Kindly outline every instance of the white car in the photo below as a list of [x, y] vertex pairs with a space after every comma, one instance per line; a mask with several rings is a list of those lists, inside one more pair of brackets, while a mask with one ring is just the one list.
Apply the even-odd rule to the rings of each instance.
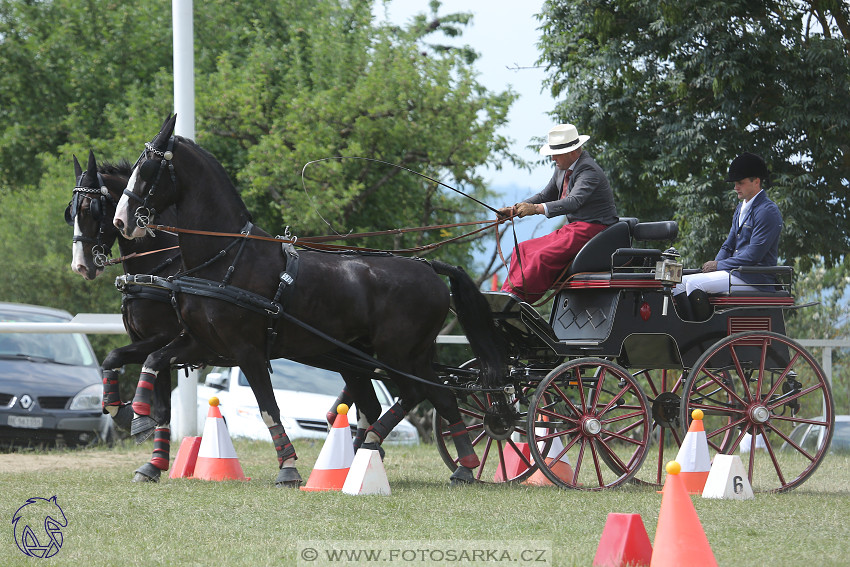
[[[323, 439], [327, 436], [328, 426], [325, 416], [345, 384], [340, 374], [300, 364], [287, 359], [277, 359], [272, 361], [274, 371], [271, 375], [275, 396], [280, 412], [282, 425], [290, 439], [307, 438]], [[220, 410], [231, 436], [271, 441], [268, 429], [262, 420], [256, 399], [240, 367], [214, 367], [206, 376], [204, 383], [198, 385], [197, 396], [198, 402], [197, 431], [202, 433], [209, 408], [209, 399], [214, 396], [218, 397]], [[404, 420], [395, 427], [384, 443], [409, 445], [419, 443], [419, 432], [409, 421]], [[381, 407], [386, 410], [395, 403], [383, 382], [372, 380]], [[172, 429], [179, 429], [180, 411], [180, 393], [178, 388], [172, 391]], [[353, 433], [356, 428], [356, 408], [352, 407], [349, 413], [349, 422]]]

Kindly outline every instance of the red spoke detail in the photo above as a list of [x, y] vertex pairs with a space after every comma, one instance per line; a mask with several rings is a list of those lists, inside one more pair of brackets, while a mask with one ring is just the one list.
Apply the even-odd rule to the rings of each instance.
[[734, 347], [734, 342], [730, 343], [726, 348], [730, 349], [732, 359], [739, 378], [742, 384], [743, 390], [746, 394], [747, 398], [747, 402], [752, 402], [753, 398], [748, 385], [743, 368]]
[[661, 427], [659, 435], [659, 452], [657, 461], [656, 474], [656, 483], [661, 485], [662, 473], [662, 467], [664, 463], [663, 457], [665, 444], [665, 436], [666, 428]]
[[476, 479], [480, 481], [480, 478], [483, 472], [484, 468], [484, 464], [486, 463], [493, 440], [493, 439], [487, 436], [487, 442], [482, 457], [480, 466], [478, 468]]
[[781, 437], [788, 445], [792, 447], [798, 452], [805, 456], [808, 460], [813, 462], [815, 459], [815, 457], [811, 455], [790, 438], [781, 431], [770, 424], [768, 421], [765, 425], [772, 431]]
[[601, 445], [600, 452], [603, 448], [608, 455], [608, 456], [614, 460], [617, 464], [624, 472], [628, 472], [628, 465], [621, 460], [619, 456], [614, 450], [609, 447], [607, 443], [600, 438], [599, 441], [599, 445]]
[[709, 381], [698, 384], [696, 389], [696, 393], [700, 393], [701, 391], [714, 386], [720, 387], [723, 390], [731, 397], [738, 401], [742, 405], [747, 405], [747, 403], [739, 396], [734, 392], [734, 390], [724, 384], [722, 378], [719, 378], [710, 372], [703, 368], [702, 371], [704, 373], [709, 377]]
[[790, 401], [797, 399], [819, 389], [823, 389], [823, 382], [818, 382], [818, 383], [808, 388], [802, 390], [794, 395], [772, 404], [767, 404], [767, 406], [771, 411], [777, 407], [786, 404]]
[[482, 420], [485, 415], [481, 413], [477, 413], [472, 410], [458, 407], [461, 414], [474, 418], [478, 420]]
[[508, 445], [513, 449], [518, 456], [522, 462], [527, 468], [532, 468], [533, 464], [524, 454], [515, 443], [512, 439], [508, 438], [507, 441]]
[[[499, 441], [497, 443], [497, 447], [499, 458], [499, 468], [502, 474], [502, 478], [506, 481], [510, 480], [508, 476], [504, 455], [503, 444]], [[482, 463], [480, 469], [484, 468]]]
[[794, 356], [792, 358], [781, 374], [777, 379], [767, 394], [763, 399], [770, 400], [776, 391], [783, 382], [785, 378], [788, 373], [796, 363], [801, 354], [799, 350], [795, 350]]
[[762, 387], [765, 371], [768, 338], [766, 336], [762, 341], [762, 347], [757, 379], [755, 393], [755, 399], [761, 400], [761, 395]]
[[636, 417], [643, 417], [647, 413], [644, 411], [637, 411], [627, 414], [623, 414], [605, 419], [600, 419], [600, 422], [604, 424], [609, 424], [628, 419]]
[[596, 443], [594, 443], [592, 439], [589, 439], [588, 442], [591, 452], [596, 473], [598, 485], [600, 487], [604, 487], [604, 481], [602, 477], [602, 471], [596, 449]]
[[553, 410], [547, 408], [539, 407], [537, 413], [550, 418], [554, 418], [563, 421], [567, 421], [573, 423], [577, 423], [579, 419], [558, 413]]
[[[649, 385], [649, 386], [654, 397], [656, 397], [659, 395], [659, 391], [652, 379], [652, 376], [648, 370], [642, 370], [632, 375], [633, 378], [635, 378], [639, 375], [643, 375]], [[664, 375], [662, 373], [662, 390], [663, 392]], [[665, 370], [661, 372], [666, 372]]]
[[[550, 385], [555, 392], [567, 405], [572, 412], [577, 415], [582, 415], [582, 412], [578, 410], [559, 386], [553, 381]], [[582, 389], [581, 384], [579, 383], [579, 390], [581, 393]]]
[[[481, 440], [485, 438], [490, 439], [489, 436], [487, 436], [485, 431], [483, 429], [483, 425], [481, 428], [481, 432], [473, 439], [472, 443], [473, 447], [478, 444]], [[466, 430], [469, 432], [470, 430], [471, 429]]]
[[581, 410], [582, 415], [587, 408], [587, 404], [584, 392], [584, 386], [581, 373], [581, 367], [577, 365], [574, 369], [576, 376], [577, 385]]
[[578, 484], [578, 479], [583, 459], [585, 447], [585, 440], [583, 437], [577, 436], [572, 444], [574, 445], [576, 441], [581, 440], [581, 444], [576, 460], [576, 465], [574, 469], [574, 473], [573, 478], [576, 485]]
[[[760, 425], [758, 428], [760, 433], [764, 438], [766, 448], [773, 463], [776, 472], [779, 478], [782, 488], [788, 484], [785, 480], [770, 441], [764, 430], [764, 426]], [[756, 437], [754, 434], [751, 438], [751, 453], [755, 453], [755, 441]]]
[[804, 418], [791, 417], [779, 415], [771, 415], [771, 420], [775, 420], [784, 421], [797, 424], [807, 424], [823, 426], [826, 426], [830, 423], [827, 421], [823, 421]]

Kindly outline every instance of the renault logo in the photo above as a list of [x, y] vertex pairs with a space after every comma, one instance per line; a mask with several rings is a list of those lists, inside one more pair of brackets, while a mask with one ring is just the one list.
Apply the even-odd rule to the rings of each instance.
[[31, 408], [33, 404], [33, 399], [28, 395], [26, 394], [21, 397], [19, 401], [22, 408], [27, 410]]

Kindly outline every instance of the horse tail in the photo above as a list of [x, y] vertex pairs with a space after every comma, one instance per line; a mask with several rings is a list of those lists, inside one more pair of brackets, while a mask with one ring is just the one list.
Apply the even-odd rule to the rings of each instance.
[[453, 297], [454, 309], [466, 335], [473, 352], [478, 360], [484, 387], [497, 387], [504, 384], [507, 372], [506, 355], [506, 348], [502, 335], [497, 331], [489, 305], [475, 283], [462, 268], [437, 261], [429, 261], [436, 274], [448, 276]]

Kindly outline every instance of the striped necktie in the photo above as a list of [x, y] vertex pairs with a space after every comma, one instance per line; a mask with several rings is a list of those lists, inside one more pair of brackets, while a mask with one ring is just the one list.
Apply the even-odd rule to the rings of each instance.
[[565, 174], [563, 184], [562, 191], [560, 199], [564, 199], [568, 194], [568, 190], [569, 180], [573, 169], [568, 169]]

